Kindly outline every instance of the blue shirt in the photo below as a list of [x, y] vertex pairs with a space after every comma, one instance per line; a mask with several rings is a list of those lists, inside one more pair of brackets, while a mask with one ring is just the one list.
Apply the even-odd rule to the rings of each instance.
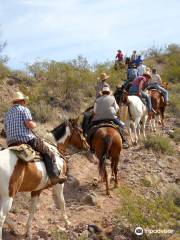
[[30, 140], [31, 140], [36, 137], [35, 136], [31, 131], [31, 130], [26, 127], [25, 124], [26, 121], [32, 120], [32, 118], [30, 110], [28, 108], [18, 104], [12, 106], [5, 116], [5, 130], [7, 137], [7, 144], [9, 145], [13, 143], [19, 142], [23, 142], [26, 143]]

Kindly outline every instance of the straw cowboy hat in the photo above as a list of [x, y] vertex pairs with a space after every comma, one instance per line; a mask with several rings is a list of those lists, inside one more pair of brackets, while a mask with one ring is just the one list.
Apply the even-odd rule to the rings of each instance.
[[110, 86], [104, 86], [102, 89], [101, 93], [102, 91], [102, 93], [107, 92], [111, 93], [111, 91], [109, 87]]
[[22, 92], [18, 91], [17, 92], [16, 91], [12, 100], [12, 102], [16, 102], [22, 100], [28, 101], [29, 99], [29, 97], [24, 95]]
[[109, 78], [109, 76], [105, 73], [101, 73], [99, 78], [97, 79], [100, 80], [105, 80]]
[[142, 75], [149, 78], [151, 78], [151, 74], [148, 72], [146, 72]]

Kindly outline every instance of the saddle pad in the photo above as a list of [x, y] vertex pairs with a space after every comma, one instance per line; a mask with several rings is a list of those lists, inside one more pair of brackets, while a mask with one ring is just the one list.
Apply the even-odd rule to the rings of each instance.
[[104, 127], [111, 127], [115, 129], [120, 133], [119, 128], [119, 127], [112, 122], [108, 122], [110, 123], [101, 123], [93, 126], [88, 130], [88, 134], [87, 141], [91, 147], [91, 142], [93, 137], [98, 129]]
[[34, 160], [36, 156], [36, 154], [35, 150], [32, 149], [29, 145], [25, 144], [22, 144], [18, 146], [12, 146], [8, 148], [13, 151], [19, 159], [20, 159], [24, 162], [26, 162], [26, 163]]
[[150, 88], [149, 87], [148, 92], [151, 91], [157, 91], [155, 92], [163, 93], [161, 91], [155, 88]]

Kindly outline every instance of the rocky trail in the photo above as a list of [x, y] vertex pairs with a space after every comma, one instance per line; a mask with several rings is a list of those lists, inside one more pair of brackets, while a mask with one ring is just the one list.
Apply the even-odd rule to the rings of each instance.
[[[57, 209], [53, 199], [52, 189], [45, 190], [41, 193], [39, 206], [32, 225], [33, 235], [33, 240], [40, 239], [103, 239], [130, 240], [131, 238], [121, 233], [113, 234], [113, 224], [116, 220], [115, 216], [117, 210], [121, 205], [121, 200], [117, 194], [117, 190], [113, 190], [113, 184], [111, 184], [112, 199], [105, 195], [105, 184], [98, 182], [98, 176], [97, 163], [89, 161], [85, 153], [78, 153], [69, 158], [69, 168], [68, 179], [65, 185], [64, 193], [66, 201], [67, 212], [72, 225], [69, 229], [64, 229], [64, 224], [61, 218], [61, 211]], [[119, 165], [119, 188], [127, 186], [131, 189], [135, 189], [141, 195], [146, 196], [146, 198], [152, 198], [165, 193], [168, 188], [176, 187], [180, 184], [179, 167], [179, 162], [178, 157], [161, 155], [155, 153], [151, 150], [146, 150], [142, 144], [138, 146], [133, 146], [129, 149], [122, 151], [121, 158]], [[8, 216], [13, 222], [18, 233], [17, 237], [11, 233], [6, 225], [3, 232], [4, 240], [15, 240], [24, 239], [23, 234], [28, 215], [28, 210], [30, 197], [30, 193], [19, 193], [15, 199], [12, 209]], [[90, 234], [86, 227], [90, 224], [101, 227], [103, 233], [98, 237], [86, 237]], [[166, 135], [170, 127], [168, 127], [162, 132]], [[178, 145], [177, 152], [179, 153]]]

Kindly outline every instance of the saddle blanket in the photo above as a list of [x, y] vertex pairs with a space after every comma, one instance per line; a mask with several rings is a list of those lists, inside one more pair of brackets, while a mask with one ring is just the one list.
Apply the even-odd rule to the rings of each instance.
[[91, 148], [92, 137], [93, 138], [96, 132], [99, 128], [106, 127], [111, 127], [117, 130], [122, 137], [122, 133], [119, 127], [119, 126], [116, 125], [116, 124], [109, 120], [99, 120], [101, 121], [96, 121], [97, 123], [89, 128], [88, 133], [87, 141], [89, 144]]

